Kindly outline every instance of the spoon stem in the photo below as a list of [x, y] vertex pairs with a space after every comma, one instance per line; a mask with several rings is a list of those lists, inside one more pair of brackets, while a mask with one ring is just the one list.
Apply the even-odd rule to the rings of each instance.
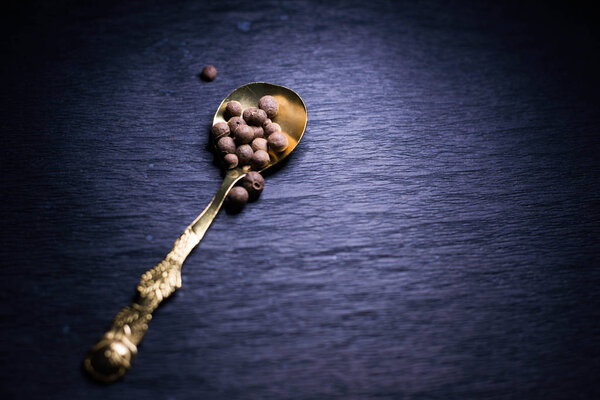
[[197, 236], [201, 240], [219, 211], [223, 203], [226, 196], [235, 183], [247, 174], [238, 169], [233, 169], [228, 171], [222, 183], [217, 192], [209, 204], [204, 210], [192, 223], [190, 227]]
[[184, 231], [176, 241], [172, 249], [161, 262], [151, 269], [142, 274], [141, 280], [137, 287], [137, 294], [133, 302], [122, 309], [115, 317], [110, 328], [99, 341], [90, 351], [84, 361], [84, 368], [94, 379], [107, 383], [113, 382], [123, 377], [129, 369], [134, 358], [137, 353], [137, 347], [143, 338], [148, 328], [148, 324], [152, 317], [152, 313], [161, 303], [165, 299], [181, 286], [181, 268], [186, 258], [204, 236], [221, 207], [227, 194], [234, 184], [246, 174], [239, 169], [234, 169], [228, 171], [215, 196], [204, 210]]

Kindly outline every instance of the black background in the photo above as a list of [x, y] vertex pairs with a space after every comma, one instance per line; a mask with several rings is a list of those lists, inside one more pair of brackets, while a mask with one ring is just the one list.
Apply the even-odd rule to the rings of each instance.
[[[178, 399], [400, 399], [404, 398], [591, 399], [600, 397], [599, 319], [600, 149], [598, 17], [589, 6], [574, 1], [552, 6], [545, 2], [279, 2], [74, 2], [13, 2], [2, 12], [1, 168], [2, 188], [0, 381], [3, 398]], [[304, 98], [310, 115], [305, 137], [285, 167], [268, 177], [262, 198], [237, 215], [222, 213], [184, 266], [182, 289], [157, 311], [130, 374], [122, 382], [106, 387], [92, 383], [79, 370], [83, 357], [108, 326], [115, 313], [131, 299], [140, 274], [162, 259], [182, 230], [208, 203], [222, 179], [206, 146], [212, 115], [223, 97], [238, 86], [256, 80], [289, 86]], [[215, 64], [220, 74], [213, 83], [202, 82], [197, 75], [205, 64]]]

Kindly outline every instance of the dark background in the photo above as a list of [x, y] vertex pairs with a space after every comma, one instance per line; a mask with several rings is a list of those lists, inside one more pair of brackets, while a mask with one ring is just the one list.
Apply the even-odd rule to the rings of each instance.
[[[0, 286], [0, 379], [2, 398], [177, 399], [600, 399], [599, 317], [600, 148], [598, 15], [583, 3], [511, 2], [369, 2], [190, 2], [13, 2], [2, 12], [1, 163], [2, 224]], [[222, 179], [205, 144], [212, 116], [221, 99], [239, 85], [260, 80], [288, 86], [304, 97], [310, 115], [305, 137], [286, 166], [268, 178], [262, 198], [237, 215], [222, 213], [184, 266], [182, 289], [156, 313], [134, 366], [123, 382], [107, 387], [92, 383], [80, 372], [81, 361], [119, 309], [130, 301], [141, 273], [162, 259], [182, 230], [208, 203]], [[196, 77], [205, 64], [216, 64], [220, 76], [210, 84]]]

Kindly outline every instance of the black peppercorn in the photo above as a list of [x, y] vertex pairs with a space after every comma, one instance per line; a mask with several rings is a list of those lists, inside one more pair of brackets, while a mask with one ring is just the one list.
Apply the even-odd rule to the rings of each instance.
[[254, 151], [256, 151], [260, 150], [267, 151], [268, 150], [267, 141], [266, 139], [262, 138], [256, 138], [252, 141], [251, 146]]
[[238, 158], [236, 155], [236, 154], [229, 153], [224, 156], [224, 162], [228, 169], [231, 169], [237, 167], [238, 163]]
[[250, 171], [242, 180], [242, 187], [244, 187], [249, 195], [250, 198], [254, 200], [254, 199], [258, 198], [263, 190], [264, 186], [264, 180], [260, 173], [254, 171]]
[[271, 134], [276, 133], [281, 133], [282, 131], [280, 125], [276, 123], [272, 122], [264, 127], [264, 132], [266, 137], [269, 137]]
[[212, 65], [207, 65], [202, 69], [201, 76], [203, 80], [207, 81], [211, 81], [215, 79], [217, 75], [217, 69]]
[[238, 165], [241, 166], [249, 165], [253, 154], [253, 151], [250, 145], [246, 144], [243, 144], [236, 149], [236, 154], [238, 158]]
[[235, 186], [229, 191], [227, 198], [230, 205], [236, 209], [240, 209], [244, 207], [248, 200], [249, 194], [247, 190], [242, 186]]
[[267, 116], [264, 110], [259, 109], [255, 107], [251, 107], [244, 110], [243, 114], [243, 118], [249, 125], [260, 126], [263, 124], [267, 117]]
[[254, 136], [254, 128], [247, 125], [241, 125], [236, 128], [235, 135], [235, 140], [237, 144], [247, 144], [251, 142], [253, 140]]
[[265, 111], [268, 118], [272, 118], [277, 114], [279, 109], [279, 105], [277, 101], [273, 96], [267, 95], [262, 97], [261, 97], [259, 101], [259, 108]]
[[236, 116], [241, 116], [242, 114], [242, 108], [241, 104], [237, 101], [229, 101], [226, 105], [224, 113], [226, 119], [229, 119]]
[[281, 152], [285, 150], [287, 148], [288, 144], [288, 140], [286, 136], [282, 133], [277, 132], [272, 134], [268, 137], [268, 142], [269, 148], [270, 148], [275, 152]]
[[253, 154], [251, 158], [251, 164], [252, 168], [256, 170], [260, 170], [268, 165], [270, 159], [269, 155], [266, 151], [262, 150], [258, 150], [253, 153]]
[[213, 126], [211, 130], [215, 141], [219, 140], [221, 137], [229, 135], [230, 131], [228, 124], [225, 122], [219, 122], [214, 125]]
[[236, 146], [234, 141], [232, 137], [227, 136], [223, 136], [225, 137], [220, 138], [218, 142], [217, 143], [217, 149], [223, 154], [235, 153], [236, 149]]

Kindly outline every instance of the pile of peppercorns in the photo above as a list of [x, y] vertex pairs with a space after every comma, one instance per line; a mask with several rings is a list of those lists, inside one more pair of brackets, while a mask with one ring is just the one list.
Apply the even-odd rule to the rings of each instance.
[[252, 170], [241, 180], [241, 184], [230, 191], [228, 198], [231, 207], [241, 209], [249, 199], [254, 200], [259, 196], [264, 186], [264, 180], [258, 171], [267, 166], [271, 160], [268, 150], [274, 153], [284, 152], [288, 145], [288, 139], [282, 132], [280, 125], [272, 121], [279, 111], [279, 104], [273, 96], [267, 95], [260, 98], [258, 107], [250, 107], [243, 110], [241, 104], [236, 101], [229, 101], [226, 105], [224, 112], [224, 117], [228, 122], [219, 122], [212, 126], [212, 135], [217, 151], [228, 169], [242, 167], [246, 170]]

